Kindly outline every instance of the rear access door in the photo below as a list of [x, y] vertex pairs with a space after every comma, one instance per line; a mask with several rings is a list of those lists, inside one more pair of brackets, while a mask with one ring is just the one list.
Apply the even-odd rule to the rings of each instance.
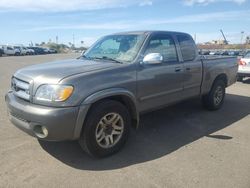
[[183, 94], [185, 99], [188, 98], [200, 95], [200, 91], [202, 82], [202, 73], [203, 69], [202, 67], [202, 63], [198, 54], [197, 48], [195, 43], [191, 37], [192, 36], [190, 36], [186, 34], [180, 34], [176, 36], [179, 43], [180, 53], [181, 51], [181, 56], [183, 64], [183, 78], [184, 80], [183, 85], [184, 89]]

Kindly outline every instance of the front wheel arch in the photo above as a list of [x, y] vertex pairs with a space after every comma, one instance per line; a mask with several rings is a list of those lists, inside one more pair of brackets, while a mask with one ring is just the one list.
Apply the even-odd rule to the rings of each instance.
[[128, 110], [130, 114], [132, 120], [131, 124], [133, 128], [138, 128], [139, 124], [139, 114], [134, 96], [128, 91], [121, 89], [112, 90], [108, 89], [109, 90], [104, 90], [91, 95], [81, 102], [74, 131], [73, 140], [75, 140], [79, 138], [81, 133], [84, 128], [84, 123], [91, 109], [96, 104], [104, 100], [112, 100], [117, 101], [123, 104]]
[[[80, 145], [84, 151], [93, 156], [98, 157], [104, 157], [113, 154], [117, 152], [122, 148], [126, 141], [128, 137], [130, 126], [129, 126], [131, 122], [131, 117], [126, 107], [121, 103], [117, 101], [109, 100], [103, 100], [96, 102], [88, 112], [88, 116], [86, 116], [85, 120], [84, 125], [82, 128], [81, 135], [78, 140]], [[123, 136], [119, 138], [118, 142], [113, 146], [110, 148], [105, 148], [99, 146], [101, 145], [98, 145], [98, 141], [96, 141], [96, 138], [93, 133], [98, 125], [97, 122], [100, 121], [100, 117], [102, 118], [103, 115], [111, 114], [112, 113], [117, 113], [121, 116], [123, 121], [125, 121], [124, 128]], [[106, 133], [109, 134], [111, 133]]]
[[139, 124], [139, 114], [136, 101], [136, 97], [129, 91], [121, 88], [114, 88], [112, 89], [108, 89], [97, 92], [89, 96], [83, 100], [81, 104], [85, 104], [90, 105], [90, 109], [88, 111], [90, 110], [93, 105], [101, 101], [106, 100], [112, 100], [117, 101], [123, 104], [128, 110], [132, 118], [132, 126], [136, 128], [138, 128]]
[[[116, 101], [119, 102], [125, 106], [129, 112], [130, 115], [132, 120], [132, 127], [134, 128], [138, 128], [139, 124], [139, 114], [137, 110], [136, 105], [131, 98], [125, 95], [113, 95], [105, 97], [104, 97], [97, 100], [91, 104], [85, 117], [85, 119], [86, 119], [89, 113], [94, 106], [96, 106], [96, 104], [100, 103], [106, 100]], [[84, 125], [84, 122], [83, 123]]]

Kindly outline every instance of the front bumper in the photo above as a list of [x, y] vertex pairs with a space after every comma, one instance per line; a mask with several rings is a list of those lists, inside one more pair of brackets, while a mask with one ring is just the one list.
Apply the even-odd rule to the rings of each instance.
[[[58, 141], [65, 140], [73, 140], [79, 138], [84, 119], [88, 108], [84, 106], [74, 107], [69, 107], [59, 108], [36, 105], [18, 98], [12, 93], [14, 92], [10, 92], [6, 94], [5, 99], [8, 108], [9, 116], [10, 120], [14, 125], [30, 135], [44, 140]], [[39, 126], [44, 126], [48, 130], [48, 134], [45, 138], [41, 138], [37, 135], [35, 129]]]

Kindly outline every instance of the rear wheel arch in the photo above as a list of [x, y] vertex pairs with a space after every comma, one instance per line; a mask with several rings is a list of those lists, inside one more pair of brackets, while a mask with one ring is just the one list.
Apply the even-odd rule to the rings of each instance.
[[224, 76], [222, 76], [215, 79], [213, 84], [208, 94], [202, 96], [202, 100], [204, 107], [205, 107], [209, 110], [219, 110], [222, 105], [224, 101], [225, 95], [226, 81]]
[[226, 87], [228, 86], [228, 79], [226, 74], [225, 73], [221, 73], [223, 74], [220, 74], [215, 78], [213, 83], [212, 86], [213, 88], [213, 85], [217, 82], [215, 81], [222, 80], [224, 82]]

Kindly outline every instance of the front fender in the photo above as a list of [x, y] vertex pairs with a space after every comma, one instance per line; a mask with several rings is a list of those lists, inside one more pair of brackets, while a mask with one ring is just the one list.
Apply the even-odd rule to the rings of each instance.
[[129, 97], [134, 103], [135, 105], [136, 103], [136, 99], [132, 92], [129, 91], [122, 88], [109, 88], [111, 89], [106, 89], [101, 91], [95, 92], [97, 93], [92, 94], [86, 98], [85, 99], [85, 100], [81, 103], [85, 105], [94, 103], [100, 100], [108, 97], [117, 96], [121, 95]]
[[74, 139], [78, 139], [79, 138], [81, 133], [82, 127], [87, 116], [87, 114], [92, 104], [98, 101], [109, 97], [122, 96], [123, 96], [130, 100], [129, 101], [129, 103], [131, 103], [126, 105], [130, 105], [131, 109], [130, 109], [132, 113], [133, 117], [132, 116], [134, 126], [137, 127], [138, 127], [139, 123], [139, 114], [137, 110], [137, 106], [136, 99], [132, 92], [129, 91], [122, 88], [109, 88], [111, 89], [106, 89], [101, 91], [95, 92], [97, 93], [92, 94], [83, 100], [80, 106], [77, 122], [75, 129]]

